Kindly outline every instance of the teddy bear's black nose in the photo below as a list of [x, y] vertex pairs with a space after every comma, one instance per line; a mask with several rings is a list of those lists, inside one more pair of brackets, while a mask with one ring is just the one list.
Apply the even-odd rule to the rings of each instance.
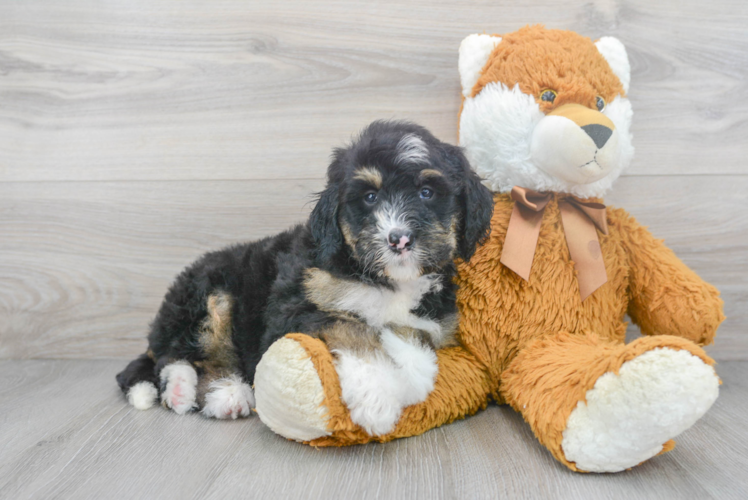
[[592, 139], [596, 145], [598, 149], [601, 149], [606, 143], [612, 134], [613, 131], [609, 128], [603, 125], [595, 124], [590, 124], [581, 127]]

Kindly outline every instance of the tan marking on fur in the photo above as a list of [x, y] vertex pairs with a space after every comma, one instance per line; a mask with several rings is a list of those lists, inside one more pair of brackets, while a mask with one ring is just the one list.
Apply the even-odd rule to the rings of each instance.
[[383, 182], [381, 174], [378, 170], [370, 167], [362, 167], [355, 172], [353, 179], [358, 180], [362, 180], [370, 184], [377, 189], [381, 189]]
[[148, 350], [147, 348], [146, 354], [152, 361], [157, 362], [157, 359], [154, 352], [149, 348]]
[[460, 316], [456, 313], [448, 315], [437, 321], [441, 329], [441, 337], [436, 341], [429, 332], [408, 326], [388, 324], [387, 327], [397, 336], [405, 340], [417, 339], [422, 346], [427, 346], [434, 350], [446, 347], [451, 347], [459, 345], [456, 336]]
[[441, 343], [436, 347], [438, 348], [451, 347], [460, 345], [456, 336], [459, 325], [459, 313], [444, 316], [439, 322], [442, 332], [442, 338]]
[[388, 325], [389, 330], [396, 336], [406, 341], [417, 340], [420, 345], [428, 347], [434, 351], [436, 347], [431, 336], [428, 332], [407, 326], [395, 325]]
[[203, 322], [199, 336], [200, 346], [206, 359], [192, 363], [200, 370], [197, 389], [197, 403], [201, 409], [205, 404], [205, 396], [209, 390], [210, 383], [218, 379], [229, 376], [238, 370], [239, 363], [232, 337], [233, 327], [231, 315], [234, 300], [232, 296], [225, 292], [219, 292], [209, 296], [207, 302], [208, 315]]
[[419, 175], [424, 178], [427, 177], [443, 177], [443, 173], [439, 171], [432, 169], [425, 169], [420, 171]]
[[[453, 250], [457, 248], [457, 228], [459, 224], [458, 216], [452, 216], [450, 226], [448, 233], [449, 243]], [[470, 215], [465, 215], [468, 216]]]
[[438, 272], [439, 268], [447, 264], [449, 260], [453, 260], [456, 256], [457, 242], [457, 229], [459, 224], [459, 220], [457, 216], [452, 216], [449, 227], [448, 228], [439, 223], [435, 223], [432, 230], [422, 235], [421, 240], [425, 248], [438, 245], [447, 246], [450, 250], [450, 254], [447, 260], [435, 263], [432, 267], [430, 266], [423, 269], [423, 274], [427, 274], [433, 272]]
[[353, 320], [349, 321], [337, 321], [319, 333], [319, 338], [325, 342], [330, 350], [340, 350], [355, 354], [360, 357], [379, 351], [383, 352], [379, 336], [379, 332], [360, 321]]
[[357, 239], [354, 235], [352, 230], [349, 224], [341, 218], [339, 221], [339, 225], [344, 238], [345, 243], [349, 246], [355, 258], [357, 256], [356, 245]]
[[316, 268], [310, 268], [305, 271], [305, 278], [303, 282], [307, 298], [319, 308], [326, 311], [336, 311], [334, 305], [339, 299], [355, 289], [360, 285], [336, 278], [329, 273]]
[[233, 373], [238, 367], [239, 363], [232, 337], [232, 320], [231, 315], [233, 304], [233, 298], [229, 293], [219, 292], [209, 296], [207, 303], [208, 316], [203, 322], [199, 337], [199, 342], [206, 359], [201, 362], [201, 366], [206, 372], [211, 371], [227, 370]]

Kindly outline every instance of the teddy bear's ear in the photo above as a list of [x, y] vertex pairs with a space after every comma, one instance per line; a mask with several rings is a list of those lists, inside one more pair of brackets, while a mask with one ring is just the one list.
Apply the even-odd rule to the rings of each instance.
[[461, 43], [459, 50], [459, 59], [458, 66], [461, 80], [462, 92], [465, 97], [469, 97], [476, 82], [491, 53], [501, 40], [500, 37], [483, 34], [474, 34], [466, 37]]
[[620, 80], [625, 92], [628, 93], [630, 80], [630, 66], [626, 50], [623, 44], [616, 37], [601, 37], [595, 44], [598, 50], [606, 60], [614, 73]]

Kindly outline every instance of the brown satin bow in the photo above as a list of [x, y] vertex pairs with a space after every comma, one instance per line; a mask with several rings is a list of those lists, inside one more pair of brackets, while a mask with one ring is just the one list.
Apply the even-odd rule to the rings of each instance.
[[[581, 299], [583, 301], [608, 280], [596, 229], [608, 235], [605, 206], [599, 203], [583, 202], [572, 197], [559, 199], [559, 208], [570, 255], [576, 266]], [[537, 243], [544, 210], [552, 195], [548, 193], [541, 193], [515, 185], [511, 192], [511, 197], [515, 202], [508, 226], [500, 262], [528, 282]]]

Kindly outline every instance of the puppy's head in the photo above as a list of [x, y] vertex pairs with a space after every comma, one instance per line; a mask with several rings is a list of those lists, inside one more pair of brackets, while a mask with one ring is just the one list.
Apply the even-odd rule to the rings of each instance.
[[353, 259], [363, 273], [373, 277], [407, 281], [449, 265], [455, 256], [468, 260], [474, 252], [477, 244], [487, 236], [493, 207], [491, 193], [479, 181], [459, 148], [440, 142], [424, 128], [410, 123], [377, 121], [369, 125], [349, 147], [336, 150], [328, 172], [328, 183], [310, 217], [310, 226], [317, 248], [317, 258], [326, 261], [342, 254]]

